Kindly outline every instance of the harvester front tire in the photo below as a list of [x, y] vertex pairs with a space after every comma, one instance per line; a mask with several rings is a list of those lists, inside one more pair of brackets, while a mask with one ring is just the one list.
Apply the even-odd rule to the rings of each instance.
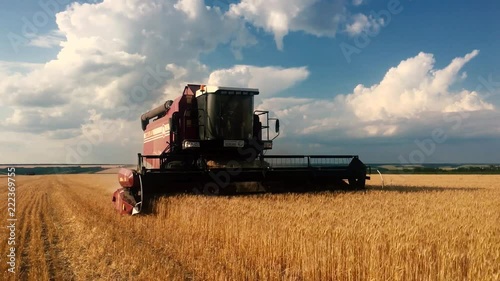
[[203, 193], [204, 195], [213, 196], [218, 196], [220, 193], [220, 187], [215, 183], [211, 182], [206, 184], [205, 185], [203, 189]]
[[365, 189], [365, 184], [366, 180], [365, 177], [361, 177], [363, 178], [352, 178], [348, 179], [349, 185], [351, 189], [356, 190], [360, 190]]

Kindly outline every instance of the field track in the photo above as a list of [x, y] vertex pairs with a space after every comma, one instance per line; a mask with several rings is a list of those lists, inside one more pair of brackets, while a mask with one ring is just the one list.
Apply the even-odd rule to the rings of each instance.
[[[9, 250], [7, 243], [8, 229], [2, 226], [0, 232], [0, 280], [116, 280], [500, 280], [500, 176], [455, 175], [451, 176], [415, 175], [391, 175], [384, 178], [386, 187], [381, 189], [379, 176], [375, 174], [367, 192], [326, 192], [314, 194], [291, 194], [220, 197], [215, 198], [185, 195], [161, 198], [156, 201], [153, 213], [137, 217], [120, 216], [114, 212], [110, 201], [112, 192], [117, 188], [116, 175], [90, 175], [16, 176], [16, 275], [7, 273], [6, 256]], [[7, 225], [7, 179], [0, 176], [0, 217], [3, 225]]]

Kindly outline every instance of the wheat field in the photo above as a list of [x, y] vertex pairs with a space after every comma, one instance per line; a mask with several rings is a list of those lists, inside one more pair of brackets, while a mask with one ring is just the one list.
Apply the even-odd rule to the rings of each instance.
[[[111, 194], [118, 186], [115, 175], [96, 174], [84, 175], [17, 176], [16, 207], [16, 274], [7, 273], [8, 229], [2, 226], [0, 233], [0, 276], [6, 280], [500, 280], [500, 176], [456, 175], [392, 175], [384, 177], [384, 189], [378, 176], [374, 174], [367, 191], [349, 192], [340, 191], [302, 194], [274, 194], [219, 197], [180, 195], [156, 199], [153, 213], [134, 217], [120, 216], [112, 209]], [[7, 179], [1, 176], [0, 205], [0, 219], [7, 225]]]

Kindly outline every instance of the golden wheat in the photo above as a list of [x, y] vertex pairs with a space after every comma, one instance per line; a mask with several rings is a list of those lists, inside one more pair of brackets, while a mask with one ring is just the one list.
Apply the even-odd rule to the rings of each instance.
[[[117, 186], [115, 175], [66, 175], [60, 176], [18, 177], [17, 273], [11, 278], [26, 280], [303, 280], [500, 280], [500, 176], [457, 175], [453, 176], [388, 176], [384, 178], [385, 188], [380, 187], [380, 178], [374, 177], [367, 191], [357, 192], [328, 192], [305, 194], [256, 195], [227, 197], [210, 197], [186, 195], [159, 198], [154, 203], [154, 213], [137, 217], [120, 216], [113, 211], [110, 200], [111, 193]], [[3, 261], [7, 251], [7, 232], [3, 227], [0, 233], [1, 271], [5, 273], [7, 266]], [[0, 204], [0, 214], [5, 218], [7, 202]], [[1, 198], [6, 198], [6, 183], [2, 183]]]

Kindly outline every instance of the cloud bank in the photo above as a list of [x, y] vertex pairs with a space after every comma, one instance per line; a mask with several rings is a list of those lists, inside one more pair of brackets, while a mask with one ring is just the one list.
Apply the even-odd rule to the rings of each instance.
[[[471, 137], [498, 135], [498, 130], [487, 126], [497, 117], [497, 109], [484, 96], [483, 92], [465, 89], [454, 90], [459, 82], [467, 76], [461, 69], [480, 52], [474, 50], [462, 57], [458, 57], [442, 69], [436, 69], [434, 55], [423, 52], [402, 61], [388, 71], [380, 82], [370, 86], [358, 85], [350, 93], [319, 99], [286, 96], [286, 91], [314, 75], [306, 65], [285, 67], [277, 65], [235, 65], [221, 69], [215, 69], [203, 63], [200, 57], [221, 47], [229, 47], [236, 58], [241, 57], [246, 49], [258, 44], [257, 35], [260, 29], [273, 35], [278, 50], [284, 48], [284, 39], [290, 32], [301, 32], [320, 37], [334, 37], [339, 30], [347, 30], [353, 37], [364, 31], [378, 28], [384, 23], [359, 13], [351, 14], [347, 8], [361, 5], [364, 1], [320, 1], [316, 0], [286, 1], [243, 0], [230, 6], [226, 12], [201, 0], [162, 1], [158, 0], [105, 0], [99, 3], [72, 3], [55, 17], [58, 29], [32, 39], [29, 44], [43, 48], [59, 45], [61, 49], [56, 58], [43, 64], [0, 62], [0, 107], [9, 109], [4, 120], [0, 121], [1, 136], [10, 147], [14, 139], [18, 148], [3, 151], [4, 158], [19, 162], [101, 162], [107, 158], [114, 162], [133, 162], [135, 153], [141, 150], [142, 136], [137, 117], [156, 104], [179, 95], [184, 85], [191, 82], [207, 82], [211, 84], [260, 88], [261, 92], [257, 103], [260, 108], [269, 110], [282, 119], [284, 139], [295, 141], [297, 145], [306, 143], [312, 147], [321, 147], [321, 143], [355, 139], [416, 136], [442, 123], [451, 130], [456, 127], [456, 122], [446, 122], [467, 112], [467, 121], [458, 126]], [[457, 128], [456, 135], [464, 134]]]
[[[475, 50], [463, 57], [456, 58], [443, 69], [436, 69], [434, 55], [422, 52], [414, 57], [402, 61], [396, 66], [388, 70], [380, 82], [370, 86], [358, 84], [351, 93], [335, 96], [330, 99], [288, 98], [271, 98], [264, 100], [260, 107], [270, 109], [283, 120], [287, 120], [288, 134], [314, 141], [373, 138], [417, 136], [431, 131], [435, 127], [444, 126], [462, 136], [471, 136], [485, 133], [485, 128], [498, 133], [498, 129], [493, 129], [485, 119], [498, 115], [497, 109], [477, 92], [465, 89], [459, 90], [450, 89], [466, 75], [460, 72], [464, 65], [480, 53]], [[457, 126], [456, 118], [468, 119], [467, 131], [464, 124]]]
[[[256, 44], [256, 40], [242, 19], [225, 14], [217, 7], [206, 6], [203, 0], [162, 1], [158, 0], [130, 0], [124, 1], [107, 0], [93, 4], [74, 2], [56, 16], [57, 30], [33, 39], [29, 44], [44, 48], [59, 44], [61, 49], [56, 58], [45, 63], [39, 64], [0, 62], [0, 107], [9, 108], [8, 116], [0, 124], [4, 136], [21, 141], [29, 134], [41, 135], [44, 140], [39, 146], [50, 146], [55, 143], [61, 148], [87, 140], [84, 131], [93, 126], [97, 128], [99, 124], [114, 124], [101, 129], [98, 143], [92, 145], [95, 155], [104, 144], [116, 144], [116, 153], [129, 143], [116, 140], [131, 140], [135, 151], [140, 150], [140, 131], [136, 118], [154, 104], [179, 95], [186, 83], [211, 81], [219, 83], [230, 82], [221, 75], [230, 70], [214, 70], [200, 61], [201, 54], [212, 52], [221, 45], [229, 46], [235, 56], [241, 55], [241, 51]], [[232, 71], [246, 76], [249, 81], [272, 93], [279, 92], [307, 77], [309, 71], [304, 67], [293, 67], [237, 65]], [[283, 79], [284, 83], [279, 86], [269, 83], [269, 76], [273, 79]], [[127, 131], [115, 128], [129, 128]]]
[[309, 0], [294, 0], [286, 1], [272, 0], [268, 1], [264, 0], [242, 0], [240, 3], [231, 5], [229, 12], [230, 17], [241, 17], [255, 26], [264, 29], [265, 31], [273, 33], [276, 44], [278, 49], [282, 50], [284, 46], [283, 39], [290, 32], [301, 31], [311, 35], [333, 37], [336, 33], [339, 25], [344, 21], [347, 13], [346, 6], [346, 1], [340, 0], [327, 1]]

